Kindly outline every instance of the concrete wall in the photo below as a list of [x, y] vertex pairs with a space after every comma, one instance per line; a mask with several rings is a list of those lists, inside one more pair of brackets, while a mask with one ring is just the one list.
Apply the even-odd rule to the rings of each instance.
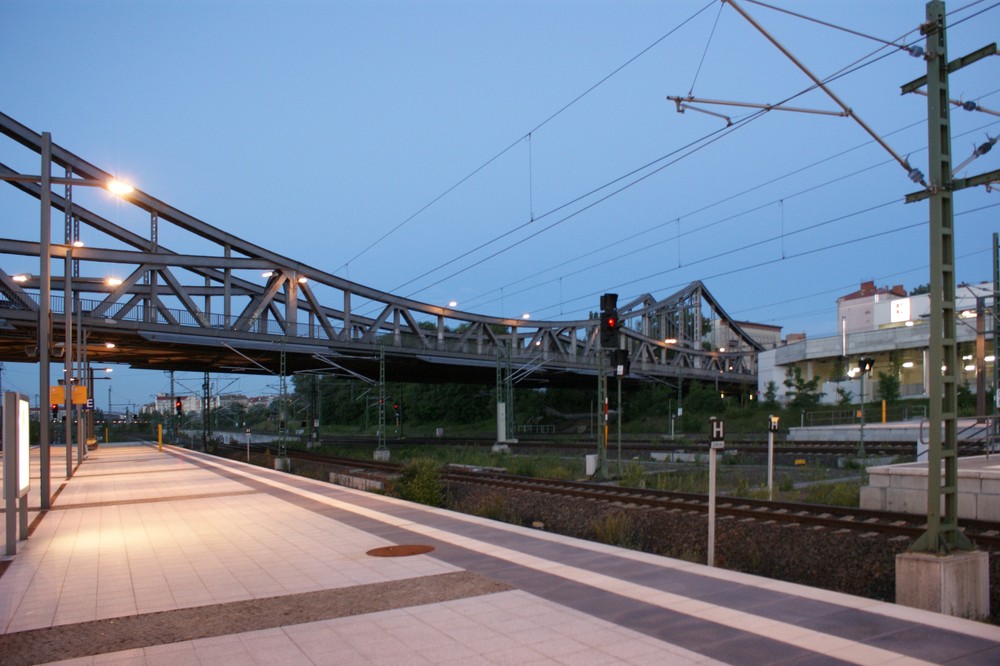
[[[909, 464], [868, 468], [869, 484], [861, 489], [861, 507], [867, 509], [927, 514], [927, 464], [913, 463]], [[959, 518], [1000, 522], [1000, 456], [994, 455], [988, 459], [984, 456], [960, 459], [958, 473], [958, 512]]]

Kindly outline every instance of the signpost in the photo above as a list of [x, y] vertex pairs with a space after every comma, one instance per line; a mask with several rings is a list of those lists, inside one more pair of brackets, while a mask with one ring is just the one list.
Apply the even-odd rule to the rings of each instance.
[[716, 462], [717, 451], [724, 450], [724, 421], [712, 415], [710, 419], [710, 447], [709, 470], [709, 506], [708, 527], [707, 566], [714, 566], [715, 526], [716, 500]]

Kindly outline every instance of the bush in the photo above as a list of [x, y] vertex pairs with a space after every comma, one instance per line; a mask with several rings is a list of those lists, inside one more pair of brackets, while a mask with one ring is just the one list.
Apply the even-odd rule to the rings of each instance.
[[640, 463], [636, 462], [630, 462], [624, 467], [619, 484], [621, 487], [634, 488], [645, 488], [645, 474], [644, 469]]
[[630, 514], [620, 509], [616, 509], [604, 513], [594, 518], [590, 524], [597, 541], [610, 545], [633, 549], [642, 549], [642, 538]]
[[402, 499], [431, 506], [439, 507], [444, 506], [446, 498], [445, 486], [442, 480], [440, 468], [430, 459], [414, 459], [404, 466], [399, 477], [392, 486], [392, 494]]

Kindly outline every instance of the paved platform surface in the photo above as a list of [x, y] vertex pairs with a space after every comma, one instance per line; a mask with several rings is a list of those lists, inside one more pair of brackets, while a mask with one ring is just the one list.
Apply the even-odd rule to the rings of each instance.
[[[993, 626], [597, 544], [413, 504], [175, 448], [101, 446], [82, 463], [0, 579], [0, 664], [36, 663], [235, 664], [836, 664], [1000, 664], [1000, 628]], [[368, 552], [395, 544], [434, 547], [429, 553], [378, 558]]]

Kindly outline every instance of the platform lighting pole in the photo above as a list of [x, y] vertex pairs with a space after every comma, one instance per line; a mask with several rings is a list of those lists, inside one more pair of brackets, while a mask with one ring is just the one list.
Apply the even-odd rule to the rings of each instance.
[[63, 280], [64, 284], [64, 303], [63, 308], [65, 337], [63, 350], [64, 354], [64, 388], [65, 416], [64, 433], [66, 452], [66, 478], [70, 478], [72, 474], [73, 440], [72, 436], [73, 428], [73, 350], [72, 346], [73, 330], [72, 268], [72, 245], [67, 247]]
[[132, 187], [116, 181], [109, 183], [68, 177], [54, 179], [51, 174], [52, 154], [51, 133], [45, 131], [40, 135], [39, 150], [41, 161], [40, 175], [5, 174], [0, 176], [0, 181], [38, 183], [40, 189], [39, 278], [38, 341], [39, 373], [39, 399], [40, 497], [40, 509], [47, 510], [51, 506], [51, 424], [48, 418], [41, 418], [42, 404], [40, 399], [44, 396], [46, 410], [51, 401], [50, 349], [51, 345], [51, 209], [52, 205], [51, 188], [54, 184], [106, 187], [120, 197], [132, 191]]
[[40, 267], [38, 338], [39, 368], [39, 393], [45, 396], [45, 405], [39, 404], [40, 422], [39, 444], [40, 448], [40, 480], [41, 510], [50, 509], [51, 497], [50, 423], [47, 411], [51, 401], [50, 390], [51, 381], [49, 360], [50, 354], [51, 317], [50, 288], [51, 269], [50, 262], [51, 225], [51, 134], [43, 131], [41, 139], [41, 150], [40, 206], [41, 210], [39, 255]]

